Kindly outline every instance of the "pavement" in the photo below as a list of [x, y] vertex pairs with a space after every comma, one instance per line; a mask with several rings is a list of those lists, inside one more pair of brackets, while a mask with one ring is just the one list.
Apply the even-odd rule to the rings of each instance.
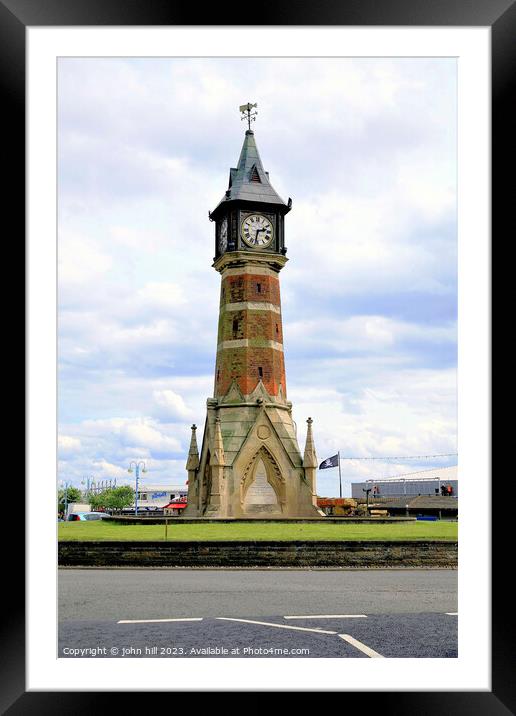
[[59, 569], [59, 623], [58, 656], [66, 658], [200, 658], [342, 657], [347, 658], [452, 658], [457, 656], [457, 572], [453, 570], [275, 570], [140, 569]]

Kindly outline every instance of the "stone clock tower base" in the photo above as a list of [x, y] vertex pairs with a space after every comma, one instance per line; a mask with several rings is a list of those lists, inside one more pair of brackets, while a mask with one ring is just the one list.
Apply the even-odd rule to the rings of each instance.
[[227, 518], [263, 518], [272, 519], [325, 516], [316, 506], [315, 477], [317, 462], [312, 436], [311, 419], [308, 420], [307, 448], [303, 459], [299, 451], [289, 402], [279, 402], [271, 399], [261, 383], [251, 395], [243, 397], [235, 385], [221, 402], [211, 398], [207, 402], [207, 414], [200, 457], [197, 451], [196, 428], [192, 426], [192, 439], [187, 467], [189, 478], [188, 505], [184, 512], [184, 517]]

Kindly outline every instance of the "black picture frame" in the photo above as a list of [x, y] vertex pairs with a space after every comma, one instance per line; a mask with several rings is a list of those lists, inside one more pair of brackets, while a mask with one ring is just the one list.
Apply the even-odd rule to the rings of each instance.
[[[504, 179], [512, 157], [514, 113], [509, 109], [516, 68], [516, 5], [514, 0], [375, 0], [350, 1], [322, 0], [294, 4], [288, 0], [278, 0], [268, 5], [241, 4], [235, 13], [231, 3], [203, 5], [201, 24], [199, 20], [199, 7], [159, 0], [0, 0], [0, 74], [3, 92], [4, 152], [9, 180], [4, 187], [5, 204], [17, 219], [11, 242], [21, 250], [23, 263], [25, 200], [25, 40], [27, 27], [50, 26], [140, 25], [144, 26], [229, 25], [464, 26], [490, 26], [492, 35], [492, 219], [493, 237], [511, 226], [510, 212], [514, 203], [510, 182]], [[53, 713], [97, 713], [121, 707], [128, 695], [133, 709], [149, 699], [144, 693], [103, 693], [101, 701], [97, 692], [25, 692], [25, 673], [24, 548], [20, 537], [16, 544], [10, 545], [9, 588], [3, 590], [5, 618], [1, 620], [0, 709], [11, 716]], [[492, 607], [492, 691], [485, 692], [367, 692], [367, 707], [395, 714], [478, 714], [494, 716], [516, 712], [515, 678], [516, 668], [510, 625], [512, 620], [512, 593], [507, 588], [503, 565], [494, 569]], [[365, 707], [364, 694], [347, 693], [341, 705], [349, 709], [352, 703]], [[503, 523], [493, 520], [493, 544], [503, 544]], [[16, 499], [24, 500], [19, 491]], [[493, 479], [493, 495], [497, 482]]]

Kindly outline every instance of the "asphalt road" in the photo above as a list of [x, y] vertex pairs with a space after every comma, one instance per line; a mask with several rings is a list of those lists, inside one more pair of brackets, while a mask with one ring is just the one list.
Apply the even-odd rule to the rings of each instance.
[[183, 658], [188, 657], [345, 657], [360, 658], [457, 657], [457, 572], [452, 570], [218, 570], [60, 569], [59, 574], [59, 657]]

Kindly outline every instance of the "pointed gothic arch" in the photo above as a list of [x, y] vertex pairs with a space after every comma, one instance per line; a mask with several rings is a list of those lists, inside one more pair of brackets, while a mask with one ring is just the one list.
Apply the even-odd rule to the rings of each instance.
[[[253, 456], [245, 470], [240, 482], [240, 499], [242, 507], [245, 512], [248, 505], [249, 489], [258, 482], [256, 480], [263, 480], [263, 476], [262, 469], [265, 473], [266, 483], [270, 486], [274, 495], [274, 502], [263, 503], [269, 511], [273, 505], [277, 505], [277, 511], [282, 511], [286, 502], [286, 486], [285, 481], [278, 464], [273, 455], [267, 447], [262, 445]], [[264, 485], [266, 494], [267, 486]]]

